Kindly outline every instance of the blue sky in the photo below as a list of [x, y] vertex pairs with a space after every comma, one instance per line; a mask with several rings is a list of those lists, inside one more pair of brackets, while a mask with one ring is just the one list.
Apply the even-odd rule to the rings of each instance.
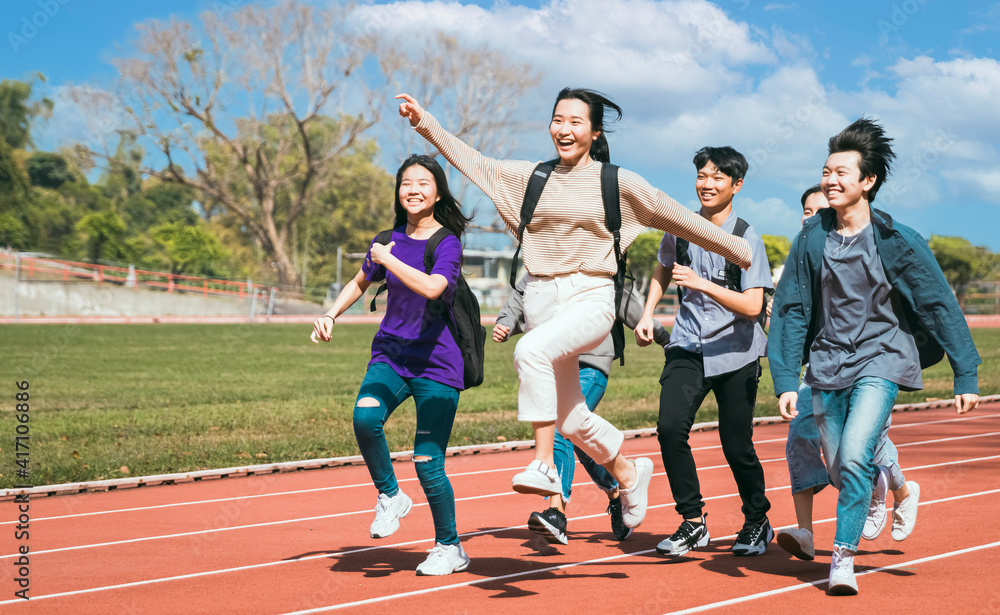
[[[746, 155], [752, 168], [734, 206], [762, 233], [792, 235], [799, 225], [801, 191], [819, 180], [827, 139], [863, 113], [878, 119], [896, 140], [897, 164], [875, 203], [923, 234], [958, 235], [1000, 253], [1000, 48], [1000, 2], [946, 2], [942, 0], [911, 0], [882, 3], [848, 1], [839, 3], [676, 0], [560, 0], [549, 2], [361, 2], [358, 11], [392, 16], [379, 22], [391, 33], [403, 35], [416, 29], [438, 27], [471, 45], [486, 44], [537, 68], [543, 79], [535, 98], [522, 104], [526, 120], [537, 126], [510, 154], [516, 158], [545, 159], [552, 155], [546, 128], [552, 97], [565, 84], [604, 90], [624, 107], [626, 115], [610, 136], [613, 159], [687, 205], [695, 207], [693, 152], [703, 145], [731, 145]], [[0, 78], [27, 79], [36, 71], [45, 74], [47, 93], [72, 84], [112, 85], [116, 73], [108, 61], [120, 54], [140, 21], [176, 16], [193, 21], [200, 11], [244, 4], [237, 0], [176, 0], [169, 3], [66, 0], [35, 0], [0, 4]], [[72, 141], [79, 127], [70, 108], [57, 106], [53, 119], [35, 130], [38, 147], [50, 149]]]

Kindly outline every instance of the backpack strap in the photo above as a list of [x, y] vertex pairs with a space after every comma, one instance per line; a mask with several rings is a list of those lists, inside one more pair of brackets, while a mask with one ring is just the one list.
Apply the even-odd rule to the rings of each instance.
[[430, 274], [432, 270], [435, 261], [434, 254], [438, 246], [442, 240], [453, 233], [445, 227], [441, 227], [429, 238], [425, 247], [424, 260], [423, 258], [425, 273]]
[[[394, 229], [388, 229], [380, 232], [376, 235], [375, 242], [384, 245], [388, 245], [391, 241], [391, 239]], [[375, 294], [374, 294], [370, 303], [370, 312], [376, 312], [376, 300], [379, 294], [387, 290], [387, 283], [383, 282], [376, 290]]]
[[550, 175], [559, 161], [555, 160], [539, 163], [529, 178], [522, 203], [519, 224], [516, 236], [518, 244], [512, 260], [510, 275], [510, 286], [516, 289], [516, 281], [518, 257], [520, 253], [524, 230], [531, 220], [541, 194]]
[[[740, 267], [727, 259], [725, 265], [725, 275], [727, 283], [730, 289], [738, 292], [742, 292], [742, 275]], [[735, 237], [743, 238], [750, 225], [741, 218], [737, 217], [734, 229], [732, 233]]]
[[[449, 235], [455, 235], [449, 229], [442, 227], [435, 232], [428, 240], [425, 246], [424, 257], [423, 259], [425, 272], [429, 275], [433, 269], [435, 260], [434, 255], [437, 248], [441, 242]], [[444, 320], [453, 337], [456, 344], [460, 346], [458, 332], [453, 313], [454, 307], [450, 310], [444, 305], [442, 300], [439, 298], [431, 301], [439, 303], [438, 308], [445, 316]], [[460, 265], [459, 277], [461, 277], [461, 260]]]
[[612, 233], [615, 258], [617, 268], [614, 276], [615, 298], [615, 320], [612, 325], [611, 332], [614, 350], [614, 358], [620, 359], [620, 365], [624, 365], [624, 349], [625, 343], [623, 322], [617, 317], [621, 312], [621, 306], [625, 281], [628, 276], [626, 255], [622, 253], [620, 232], [621, 226], [621, 217], [620, 194], [618, 178], [619, 166], [609, 163], [603, 163], [601, 169], [601, 179], [602, 199], [604, 207], [606, 228]]

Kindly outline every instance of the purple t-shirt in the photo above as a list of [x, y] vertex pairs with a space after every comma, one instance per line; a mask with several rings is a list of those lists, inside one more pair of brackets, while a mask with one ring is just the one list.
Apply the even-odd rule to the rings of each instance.
[[[464, 388], [463, 370], [464, 365], [461, 353], [448, 327], [446, 318], [452, 318], [453, 297], [457, 286], [462, 252], [461, 243], [455, 235], [448, 235], [436, 247], [431, 274], [443, 275], [449, 284], [439, 299], [446, 307], [448, 314], [442, 313], [436, 302], [427, 299], [414, 292], [383, 266], [372, 262], [370, 247], [362, 267], [368, 282], [387, 281], [387, 309], [379, 330], [372, 341], [372, 357], [369, 366], [375, 363], [388, 363], [400, 376], [426, 378], [460, 389]], [[424, 252], [428, 241], [410, 238], [401, 227], [394, 229], [392, 254], [404, 263], [424, 273]]]

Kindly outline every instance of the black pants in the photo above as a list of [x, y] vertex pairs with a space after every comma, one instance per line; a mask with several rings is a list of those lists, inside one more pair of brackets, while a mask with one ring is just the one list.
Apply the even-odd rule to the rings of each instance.
[[723, 451], [738, 488], [743, 504], [741, 509], [747, 521], [760, 521], [771, 507], [765, 493], [764, 474], [752, 441], [754, 409], [758, 383], [761, 372], [759, 359], [731, 372], [705, 378], [702, 355], [671, 347], [665, 351], [665, 365], [660, 379], [661, 389], [657, 431], [662, 457], [678, 513], [684, 518], [696, 518], [702, 515], [704, 504], [689, 441], [689, 434], [697, 411], [709, 391], [715, 392], [719, 408], [719, 432]]

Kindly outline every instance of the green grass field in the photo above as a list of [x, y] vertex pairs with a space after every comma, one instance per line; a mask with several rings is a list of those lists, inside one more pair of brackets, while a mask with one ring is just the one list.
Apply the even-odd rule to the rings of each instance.
[[[0, 422], [0, 489], [23, 483], [40, 485], [358, 454], [351, 424], [352, 407], [366, 366], [375, 326], [338, 325], [333, 343], [316, 345], [309, 342], [310, 325], [21, 325], [0, 327], [4, 396], [8, 401]], [[487, 341], [487, 382], [463, 394], [451, 442], [452, 446], [531, 438], [529, 426], [516, 420], [517, 381], [512, 365], [513, 343], [499, 344]], [[600, 412], [622, 430], [655, 426], [663, 352], [657, 348], [642, 349], [629, 345], [624, 368], [616, 364]], [[26, 380], [30, 383], [30, 478], [16, 477], [16, 382]], [[979, 329], [972, 332], [985, 364], [980, 367], [980, 385], [983, 395], [1000, 393], [1000, 330]], [[925, 391], [900, 394], [900, 403], [951, 397], [951, 370], [946, 361], [924, 372]], [[386, 427], [391, 450], [410, 450], [414, 425], [413, 402], [405, 403]], [[766, 365], [758, 396], [757, 415], [778, 414]], [[697, 417], [699, 421], [715, 420], [715, 402], [710, 396]]]

